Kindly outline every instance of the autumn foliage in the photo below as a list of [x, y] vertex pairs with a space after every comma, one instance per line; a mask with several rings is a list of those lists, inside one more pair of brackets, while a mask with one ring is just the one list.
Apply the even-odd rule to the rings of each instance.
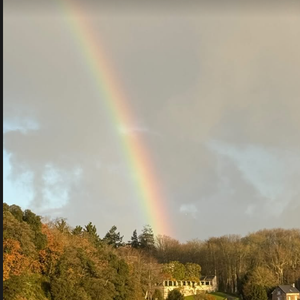
[[3, 241], [3, 281], [7, 280], [12, 276], [16, 276], [20, 275], [27, 269], [29, 265], [29, 261], [27, 257], [22, 254], [22, 250], [20, 244], [20, 242], [12, 239], [7, 239]]
[[[199, 281], [201, 274], [209, 275], [216, 274], [220, 291], [242, 295], [247, 300], [254, 297], [267, 298], [276, 285], [294, 283], [300, 288], [300, 229], [274, 229], [257, 231], [244, 237], [233, 235], [210, 238], [206, 241], [194, 240], [182, 243], [168, 236], [159, 236], [155, 238], [150, 226], [145, 226], [140, 235], [134, 230], [130, 241], [127, 245], [122, 241], [123, 237], [114, 225], [102, 239], [98, 234], [96, 227], [91, 222], [84, 227], [78, 226], [72, 229], [63, 218], [43, 223], [41, 217], [28, 210], [23, 211], [20, 207], [3, 203], [3, 300], [90, 300], [94, 299], [105, 300], [140, 300], [154, 292], [159, 293], [157, 285], [165, 280], [186, 280]], [[208, 294], [200, 294], [197, 299], [214, 299]]]

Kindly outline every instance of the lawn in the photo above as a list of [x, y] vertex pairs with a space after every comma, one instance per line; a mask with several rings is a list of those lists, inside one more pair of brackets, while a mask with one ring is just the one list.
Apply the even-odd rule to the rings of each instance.
[[183, 299], [188, 300], [194, 300], [194, 296], [187, 296]]
[[220, 292], [214, 292], [210, 294], [217, 298], [219, 300], [228, 298], [234, 300], [239, 300], [239, 298], [235, 296], [230, 295]]
[[219, 295], [216, 293], [212, 293], [211, 295], [215, 297], [216, 300], [222, 300], [227, 298], [224, 296], [226, 294], [220, 295]]
[[[227, 298], [237, 300], [239, 300], [239, 298], [235, 297], [234, 299], [234, 297], [224, 293], [220, 292], [212, 292], [214, 293], [210, 293], [210, 295], [214, 296], [216, 300], [223, 300]], [[194, 296], [187, 296], [186, 298], [185, 296], [185, 300], [194, 300]], [[231, 298], [228, 297], [233, 297]]]

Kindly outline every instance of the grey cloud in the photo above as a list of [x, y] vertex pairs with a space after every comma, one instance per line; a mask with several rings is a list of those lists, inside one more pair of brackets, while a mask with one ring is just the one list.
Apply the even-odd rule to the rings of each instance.
[[[122, 129], [108, 112], [107, 101], [100, 92], [83, 55], [78, 41], [60, 10], [53, 6], [44, 16], [28, 10], [18, 10], [6, 1], [4, 19], [4, 124], [7, 128], [4, 134], [4, 148], [10, 156], [12, 182], [29, 172], [34, 195], [31, 208], [45, 215], [66, 217], [71, 225], [95, 223], [102, 235], [114, 224], [129, 238], [134, 229], [140, 229], [146, 223], [142, 200], [138, 195], [135, 175], [124, 153], [122, 138], [127, 134], [138, 134], [151, 156], [157, 179], [167, 196], [165, 200], [175, 234], [174, 238], [185, 239], [231, 233], [245, 234], [249, 231], [272, 226], [297, 226], [299, 168], [297, 162], [299, 158], [299, 106], [300, 92], [298, 82], [300, 66], [299, 18], [289, 10], [226, 11], [208, 6], [201, 12], [190, 10], [163, 13], [158, 8], [147, 14], [141, 9], [118, 13], [113, 9], [89, 11], [89, 5], [84, 5], [97, 41], [106, 51], [120, 84], [122, 92], [135, 116], [134, 123]], [[268, 210], [272, 201], [247, 179], [234, 158], [218, 154], [206, 146], [210, 140], [217, 140], [235, 148], [252, 146], [264, 149], [275, 149], [286, 168], [281, 180], [286, 182], [281, 197], [288, 203], [274, 216]], [[55, 184], [49, 178], [49, 166], [59, 175]], [[194, 217], [180, 213], [180, 206], [184, 212], [195, 207]], [[60, 204], [57, 196], [60, 192], [64, 195]], [[49, 193], [56, 199], [49, 203]], [[290, 153], [291, 160], [281, 153]], [[288, 167], [295, 165], [291, 175]]]

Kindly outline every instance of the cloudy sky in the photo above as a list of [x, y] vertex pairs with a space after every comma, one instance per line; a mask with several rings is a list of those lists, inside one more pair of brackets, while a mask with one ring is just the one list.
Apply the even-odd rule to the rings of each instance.
[[[247, 2], [214, 2], [212, 6], [199, 2], [172, 3], [140, 5], [136, 2], [103, 4], [90, 1], [76, 2], [70, 0], [22, 2], [7, 0], [4, 4], [3, 72], [4, 78], [3, 150], [4, 202], [20, 205], [48, 218], [64, 217], [71, 226], [84, 225], [91, 221], [102, 236], [115, 224], [128, 241], [134, 229], [139, 232], [148, 222], [145, 205], [138, 192], [139, 186], [132, 178], [136, 175], [125, 156], [121, 141], [129, 135], [135, 135], [147, 151], [155, 179], [162, 189], [161, 214], [171, 231], [154, 233], [167, 234], [183, 242], [195, 238], [205, 239], [226, 234], [246, 234], [260, 229], [277, 227], [292, 228], [300, 226], [300, 13], [300, 2], [287, 2], [260, 5]], [[133, 117], [130, 127], [119, 124], [108, 110], [106, 95], [102, 93], [91, 66], [83, 49], [85, 38], [81, 39], [75, 26], [77, 16], [73, 9], [76, 5], [91, 32], [95, 45], [100, 45], [114, 73]]]

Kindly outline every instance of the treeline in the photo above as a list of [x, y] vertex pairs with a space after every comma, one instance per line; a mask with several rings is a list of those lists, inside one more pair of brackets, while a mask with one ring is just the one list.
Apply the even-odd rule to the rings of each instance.
[[123, 243], [123, 238], [117, 230], [116, 225], [112, 227], [103, 238], [99, 237], [96, 227], [91, 222], [84, 227], [78, 226], [71, 228], [64, 219], [59, 219], [43, 224], [41, 218], [30, 210], [23, 211], [18, 205], [8, 205], [4, 202], [3, 207], [3, 300], [44, 300], [48, 299], [57, 300], [120, 300], [131, 299], [135, 300], [156, 298], [162, 299], [161, 291], [157, 288], [157, 283], [161, 283], [165, 279], [174, 279], [178, 275], [186, 279], [200, 278], [200, 266], [193, 264], [182, 265], [178, 262], [174, 263], [175, 268], [170, 268], [170, 264], [159, 264], [155, 258], [155, 238], [150, 226], [145, 226], [139, 236], [135, 230], [129, 243]]
[[296, 287], [300, 288], [300, 229], [289, 229], [289, 230], [277, 228], [278, 229], [262, 230], [250, 234], [244, 237], [233, 235], [218, 237], [213, 237], [205, 241], [195, 240], [182, 244], [178, 241], [167, 236], [158, 236], [156, 242], [156, 258], [162, 263], [172, 260], [179, 261], [182, 263], [191, 262], [201, 265], [201, 272], [208, 275], [209, 274], [217, 276], [219, 290], [225, 292], [243, 295], [244, 299], [266, 299], [277, 285], [282, 284], [290, 284], [295, 283]]
[[78, 226], [71, 228], [63, 218], [43, 223], [41, 217], [28, 210], [23, 211], [18, 205], [8, 205], [3, 203], [3, 300], [47, 299], [58, 300], [88, 300], [97, 299], [105, 300], [146, 299], [163, 298], [156, 284], [169, 279], [199, 281], [200, 274], [209, 275], [217, 275], [219, 290], [243, 295], [245, 299], [251, 299], [257, 294], [261, 300], [277, 285], [295, 283], [299, 288], [300, 282], [300, 229], [286, 230], [282, 229], [262, 230], [243, 237], [232, 235], [209, 239], [205, 241], [195, 240], [183, 243], [167, 236], [154, 236], [151, 226], [145, 226], [139, 235], [135, 229], [130, 241], [126, 243], [115, 225], [101, 239], [96, 228], [91, 222], [84, 227]]

